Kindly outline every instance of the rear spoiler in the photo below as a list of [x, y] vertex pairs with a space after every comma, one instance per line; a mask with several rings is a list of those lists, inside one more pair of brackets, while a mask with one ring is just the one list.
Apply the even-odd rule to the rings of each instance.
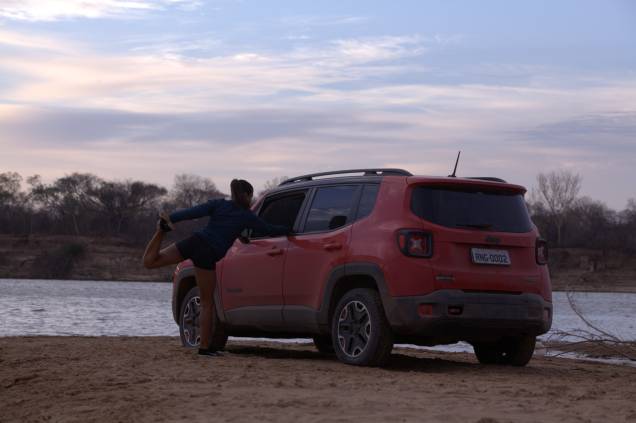
[[440, 186], [449, 186], [459, 187], [463, 186], [472, 187], [482, 187], [487, 189], [507, 191], [521, 194], [525, 194], [527, 192], [526, 188], [520, 185], [512, 184], [508, 183], [502, 179], [491, 177], [472, 177], [460, 178], [438, 177], [412, 176], [407, 178], [407, 183], [411, 185], [415, 184], [419, 185]]

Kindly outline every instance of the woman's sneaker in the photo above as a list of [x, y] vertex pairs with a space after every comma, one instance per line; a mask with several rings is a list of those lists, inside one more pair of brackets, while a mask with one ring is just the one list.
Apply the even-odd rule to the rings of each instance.
[[203, 356], [217, 357], [222, 355], [221, 353], [217, 351], [213, 351], [208, 349], [203, 349], [199, 348], [198, 351], [198, 355]]

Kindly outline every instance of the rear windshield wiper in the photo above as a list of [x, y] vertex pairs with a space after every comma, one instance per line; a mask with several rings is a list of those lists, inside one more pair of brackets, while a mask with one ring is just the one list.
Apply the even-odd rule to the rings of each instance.
[[463, 227], [481, 229], [489, 229], [493, 226], [492, 224], [484, 223], [456, 223], [455, 226], [458, 227]]

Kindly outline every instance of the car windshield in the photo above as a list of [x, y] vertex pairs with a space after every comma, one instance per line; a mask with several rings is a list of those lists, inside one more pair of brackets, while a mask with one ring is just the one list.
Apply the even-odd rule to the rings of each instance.
[[418, 216], [426, 220], [439, 225], [455, 228], [504, 232], [523, 233], [531, 231], [532, 226], [522, 194], [516, 192], [470, 187], [443, 187], [419, 186], [414, 189], [411, 201], [411, 209]]

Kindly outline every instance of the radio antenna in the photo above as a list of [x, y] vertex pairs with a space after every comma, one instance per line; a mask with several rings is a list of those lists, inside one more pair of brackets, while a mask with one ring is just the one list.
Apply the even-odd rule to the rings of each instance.
[[450, 177], [456, 177], [456, 172], [458, 164], [459, 159], [460, 157], [461, 151], [458, 151], [458, 153], [456, 161], [453, 172], [451, 175], [447, 175]]

